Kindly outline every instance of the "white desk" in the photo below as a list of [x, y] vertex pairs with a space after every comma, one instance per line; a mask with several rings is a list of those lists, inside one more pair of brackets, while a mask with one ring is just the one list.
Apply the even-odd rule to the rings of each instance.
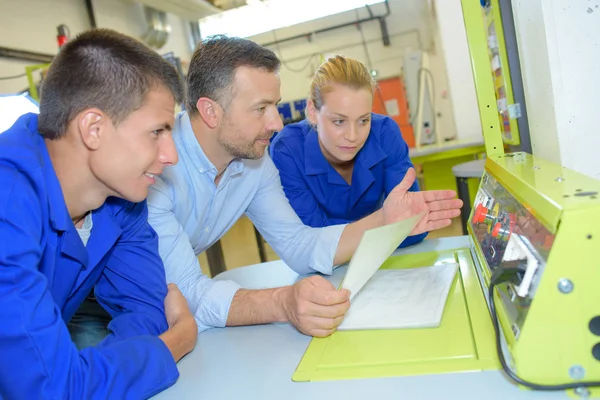
[[[309, 400], [358, 399], [362, 400], [381, 399], [467, 399], [504, 400], [569, 399], [565, 392], [535, 392], [520, 390], [498, 371], [493, 371], [387, 378], [294, 383], [290, 380], [311, 339], [299, 333], [289, 324], [272, 324], [270, 325], [214, 329], [199, 334], [196, 349], [179, 362], [180, 378], [175, 385], [158, 395], [155, 399], [232, 399], [296, 399]], [[281, 262], [277, 261], [240, 268], [222, 273], [215, 279], [231, 279], [248, 288], [265, 288], [293, 283], [299, 277]], [[411, 248], [398, 251], [397, 254], [453, 249], [469, 246], [468, 237], [459, 237], [429, 240]], [[344, 274], [345, 267], [339, 267], [330, 278], [334, 285], [339, 283]]]

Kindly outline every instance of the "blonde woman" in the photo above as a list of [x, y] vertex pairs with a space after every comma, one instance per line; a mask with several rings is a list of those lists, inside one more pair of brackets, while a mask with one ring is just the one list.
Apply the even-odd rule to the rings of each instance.
[[[372, 113], [373, 97], [376, 83], [366, 67], [357, 60], [342, 56], [334, 56], [321, 65], [312, 79], [307, 107], [307, 118], [301, 122], [288, 125], [273, 139], [270, 150], [273, 161], [279, 170], [282, 186], [291, 205], [305, 224], [314, 227], [320, 227], [357, 221], [381, 208], [386, 197], [402, 180], [412, 164], [409, 158], [408, 147], [401, 135], [398, 125], [389, 117]], [[423, 240], [427, 233], [408, 237], [400, 247], [415, 244]], [[409, 191], [419, 191], [416, 180]]]

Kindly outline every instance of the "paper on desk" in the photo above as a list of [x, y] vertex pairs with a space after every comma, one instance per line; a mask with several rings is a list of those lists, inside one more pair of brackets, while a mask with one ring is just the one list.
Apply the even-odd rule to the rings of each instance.
[[385, 261], [410, 233], [425, 214], [424, 212], [405, 220], [378, 228], [365, 231], [361, 240], [353, 256], [350, 261], [346, 274], [340, 287], [350, 290], [351, 294], [350, 301], [354, 298], [371, 277]]
[[352, 303], [350, 308], [338, 330], [345, 330], [386, 329], [420, 328], [432, 328], [440, 325], [448, 295], [459, 265], [455, 263], [447, 263], [424, 268], [380, 270], [375, 273]]

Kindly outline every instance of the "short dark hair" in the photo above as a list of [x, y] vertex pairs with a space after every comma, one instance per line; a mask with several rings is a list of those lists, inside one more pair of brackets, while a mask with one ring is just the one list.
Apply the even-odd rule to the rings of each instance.
[[187, 78], [187, 110], [191, 115], [199, 113], [196, 106], [198, 100], [204, 96], [217, 102], [226, 109], [234, 96], [233, 90], [231, 86], [237, 68], [243, 66], [265, 70], [269, 72], [278, 72], [281, 63], [274, 52], [252, 41], [236, 37], [228, 37], [223, 35], [211, 36], [199, 44], [193, 55], [189, 66]]
[[177, 103], [183, 102], [183, 87], [178, 74], [174, 67], [154, 51], [135, 39], [108, 29], [97, 29], [82, 33], [63, 47], [53, 61], [41, 88], [40, 109], [38, 121], [38, 130], [46, 139], [57, 139], [65, 134], [69, 122], [79, 113], [87, 108], [96, 107], [106, 113], [114, 124], [120, 123], [131, 113], [142, 106], [146, 93], [161, 84], [169, 89]]

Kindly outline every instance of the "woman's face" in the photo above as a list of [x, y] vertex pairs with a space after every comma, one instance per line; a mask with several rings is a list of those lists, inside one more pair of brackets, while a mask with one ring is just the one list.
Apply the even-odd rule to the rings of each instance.
[[373, 95], [371, 90], [366, 88], [354, 89], [344, 85], [333, 84], [331, 91], [324, 94], [322, 98], [323, 102], [321, 109], [317, 110], [312, 102], [308, 103], [309, 120], [316, 126], [321, 150], [328, 161], [334, 164], [340, 164], [352, 161], [363, 146], [370, 132]]

